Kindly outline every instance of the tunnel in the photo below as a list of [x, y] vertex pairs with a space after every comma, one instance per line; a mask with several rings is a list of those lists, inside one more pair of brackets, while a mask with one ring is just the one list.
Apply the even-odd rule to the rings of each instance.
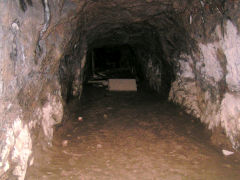
[[[89, 38], [87, 35], [86, 59], [84, 63], [85, 68], [83, 68], [82, 79], [83, 83], [86, 78], [88, 73], [92, 73], [92, 62], [96, 67], [96, 71], [111, 69], [124, 69], [127, 70], [118, 77], [126, 78], [137, 77], [143, 84], [147, 84], [151, 88], [157, 91], [167, 99], [174, 76], [174, 62], [169, 61], [166, 57], [170, 58], [178, 55], [182, 50], [180, 49], [186, 46], [188, 39], [183, 27], [178, 26], [174, 20], [171, 20], [171, 17], [164, 17], [169, 19], [169, 29], [178, 29], [183, 34], [179, 35], [171, 31], [170, 40], [160, 35], [157, 28], [147, 22], [119, 25], [119, 27], [113, 27], [113, 29], [107, 30], [106, 25], [99, 25], [99, 29], [104, 29], [104, 33], [95, 29], [94, 32], [89, 33]], [[61, 61], [60, 74], [64, 79], [69, 71], [67, 67], [70, 67], [68, 63], [72, 61], [69, 54], [65, 55]], [[66, 100], [70, 96], [76, 96], [76, 94], [71, 94], [68, 85], [61, 85], [66, 87], [65, 92], [61, 93], [66, 96]], [[96, 33], [96, 38], [92, 37]], [[179, 49], [175, 49], [175, 47], [179, 47]], [[68, 79], [66, 83], [70, 83]], [[74, 59], [77, 57], [71, 57]], [[72, 85], [70, 85], [71, 89]]]
[[[239, 151], [240, 143], [240, 34], [240, 15], [239, 10], [240, 4], [239, 0], [100, 0], [44, 0], [40, 1], [28, 0], [0, 1], [0, 114], [0, 179], [34, 180], [39, 179], [239, 179], [240, 157]], [[111, 90], [111, 83], [120, 84], [120, 82], [127, 82], [134, 86], [134, 90]]]

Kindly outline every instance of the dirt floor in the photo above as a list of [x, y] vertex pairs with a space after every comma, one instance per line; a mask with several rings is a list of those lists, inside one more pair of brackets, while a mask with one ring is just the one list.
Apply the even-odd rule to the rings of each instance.
[[69, 111], [66, 110], [64, 125], [56, 130], [53, 147], [47, 150], [44, 155], [39, 158], [35, 159], [35, 164], [28, 170], [27, 180], [107, 180], [177, 180], [183, 179], [222, 180], [240, 179], [240, 161], [235, 155], [224, 157], [220, 148], [211, 144], [209, 136], [204, 127], [199, 121], [187, 115], [178, 107], [169, 103], [154, 93], [144, 92], [109, 92], [101, 88], [93, 88], [87, 87], [83, 93], [81, 101], [75, 100], [71, 101], [68, 107]]

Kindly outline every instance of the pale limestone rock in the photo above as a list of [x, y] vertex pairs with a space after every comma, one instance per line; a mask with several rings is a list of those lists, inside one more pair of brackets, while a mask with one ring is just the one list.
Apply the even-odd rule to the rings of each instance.
[[1, 168], [3, 167], [3, 169], [5, 172], [10, 168], [8, 159], [6, 158], [10, 156], [10, 151], [13, 147], [13, 150], [11, 156], [12, 161], [16, 163], [17, 164], [13, 170], [13, 174], [17, 176], [19, 180], [23, 180], [25, 176], [27, 168], [27, 165], [28, 159], [32, 152], [32, 141], [31, 139], [29, 130], [28, 125], [23, 125], [21, 117], [17, 117], [17, 118], [14, 122], [12, 127], [7, 130], [7, 136], [5, 148], [2, 150], [1, 155], [3, 161], [0, 163], [1, 165], [0, 169]]
[[[185, 61], [178, 59], [180, 68], [177, 74], [176, 81], [172, 83], [171, 90], [169, 94], [169, 100], [179, 104], [186, 108], [186, 112], [200, 118], [202, 122], [208, 124], [209, 129], [213, 129], [213, 128], [221, 125], [232, 143], [234, 148], [239, 148], [240, 146], [239, 138], [240, 130], [240, 99], [239, 95], [240, 91], [240, 53], [239, 49], [240, 45], [240, 36], [237, 32], [237, 28], [228, 20], [226, 23], [226, 30], [224, 38], [220, 30], [220, 26], [217, 26], [216, 30], [219, 40], [212, 43], [205, 44], [199, 43], [199, 49], [201, 56], [200, 61], [195, 63], [195, 70], [193, 69], [192, 58], [182, 54], [181, 56]], [[220, 90], [218, 90], [218, 82], [223, 80], [224, 76], [225, 76], [223, 68], [227, 68], [226, 81], [227, 85], [230, 91], [226, 93], [222, 100], [220, 96]], [[226, 59], [226, 66], [228, 67], [222, 67], [216, 54], [218, 49], [222, 49]], [[196, 73], [201, 77], [201, 83], [195, 84], [193, 74]], [[208, 89], [203, 90], [201, 86], [203, 83]], [[215, 88], [215, 94], [211, 93], [211, 88]], [[213, 99], [213, 94], [214, 96], [214, 102]]]
[[49, 94], [48, 97], [48, 102], [43, 106], [42, 111], [42, 124], [43, 130], [45, 135], [49, 141], [50, 142], [53, 136], [53, 125], [59, 124], [61, 122], [63, 114], [63, 106], [61, 101], [58, 96], [56, 96]]
[[236, 94], [236, 95], [228, 93], [227, 93], [224, 98], [221, 105], [221, 125], [226, 131], [227, 136], [229, 137], [232, 143], [234, 148], [238, 148], [240, 145], [239, 139], [240, 135], [240, 94]]
[[239, 51], [240, 43], [240, 36], [237, 30], [237, 27], [234, 26], [231, 21], [227, 21], [226, 26], [226, 33], [224, 38], [221, 42], [222, 48], [224, 50], [227, 60], [227, 69], [228, 73], [226, 77], [227, 85], [228, 83], [228, 88], [232, 91], [240, 91], [240, 49]]
[[204, 79], [209, 82], [213, 85], [217, 85], [215, 84], [220, 81], [223, 77], [223, 74], [222, 69], [216, 55], [216, 46], [213, 44], [209, 44], [205, 45], [200, 43], [199, 45], [202, 56], [202, 58], [200, 58], [200, 62], [197, 67]]

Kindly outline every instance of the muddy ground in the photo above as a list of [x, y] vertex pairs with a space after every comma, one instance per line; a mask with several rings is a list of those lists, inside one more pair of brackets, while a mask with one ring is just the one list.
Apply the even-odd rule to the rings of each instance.
[[[240, 162], [236, 155], [225, 157], [222, 153], [220, 147], [215, 146], [211, 143], [209, 134], [204, 126], [197, 120], [187, 115], [178, 107], [168, 102], [154, 93], [150, 92], [109, 92], [103, 88], [86, 87], [81, 100], [72, 100], [69, 104], [65, 114], [64, 125], [56, 129], [55, 135], [52, 148], [45, 150], [44, 154], [35, 159], [35, 163], [29, 170], [27, 174], [27, 180], [131, 180], [175, 180], [188, 179], [221, 180], [240, 179]], [[78, 117], [83, 118], [79, 121]]]

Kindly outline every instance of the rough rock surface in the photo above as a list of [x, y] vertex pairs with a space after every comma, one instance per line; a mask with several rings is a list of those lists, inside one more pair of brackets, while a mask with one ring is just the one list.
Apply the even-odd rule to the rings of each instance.
[[[240, 108], [239, 103], [239, 85], [240, 87], [239, 74], [240, 70], [238, 65], [240, 56], [238, 48], [240, 43], [240, 37], [237, 32], [237, 27], [230, 21], [226, 21], [226, 30], [223, 37], [219, 26], [216, 27], [215, 32], [218, 40], [210, 43], [205, 44], [199, 43], [199, 56], [195, 54], [191, 57], [183, 54], [175, 61], [179, 63], [180, 69], [175, 82], [173, 82], [169, 98], [175, 102], [186, 107], [186, 111], [201, 119], [201, 121], [207, 124], [210, 129], [220, 126], [224, 129], [232, 144], [235, 149], [239, 148], [239, 137], [240, 133], [239, 124], [239, 112]], [[200, 57], [197, 62], [194, 58]]]
[[32, 155], [32, 146], [42, 141], [51, 145], [51, 139], [53, 135], [53, 126], [61, 121], [63, 113], [64, 103], [72, 96], [81, 96], [82, 85], [88, 59], [86, 53], [94, 48], [106, 45], [117, 45], [128, 44], [133, 49], [136, 56], [136, 70], [149, 85], [160, 93], [167, 93], [171, 87], [169, 99], [185, 107], [187, 112], [199, 118], [211, 128], [221, 126], [231, 141], [234, 148], [239, 148], [240, 121], [239, 116], [240, 109], [239, 96], [240, 87], [239, 70], [239, 51], [240, 39], [239, 32], [240, 26], [239, 1], [233, 1], [195, 0], [191, 1], [169, 0], [135, 0], [131, 1], [123, 0], [84, 1], [70, 0], [46, 0], [42, 2], [38, 1], [26, 1], [31, 3], [26, 3], [22, 1], [0, 1], [0, 8], [0, 108], [0, 135], [1, 139], [0, 146], [0, 176], [14, 174], [19, 179], [23, 179]]
[[[51, 23], [46, 33], [44, 29], [47, 23], [45, 20], [46, 12], [41, 2], [33, 2], [32, 7], [30, 5], [25, 12], [23, 12], [18, 1], [2, 1], [0, 4], [1, 11], [0, 24], [0, 70], [0, 105], [0, 112], [2, 115], [0, 118], [0, 135], [1, 139], [0, 146], [0, 177], [4, 174], [14, 174], [19, 180], [24, 178], [32, 152], [32, 145], [43, 140], [37, 137], [41, 134], [45, 134], [46, 143], [51, 140], [53, 129], [52, 125], [60, 122], [62, 118], [63, 108], [61, 99], [61, 88], [58, 84], [58, 73], [59, 59], [62, 54], [64, 43], [68, 42], [71, 35], [67, 33], [70, 29], [62, 27], [61, 21], [64, 21], [64, 16], [51, 17]], [[55, 7], [54, 1], [48, 2], [48, 6]], [[62, 11], [68, 13], [70, 9]], [[56, 15], [53, 10], [51, 16]], [[59, 11], [56, 5], [56, 11]], [[69, 20], [67, 23], [71, 23]]]

